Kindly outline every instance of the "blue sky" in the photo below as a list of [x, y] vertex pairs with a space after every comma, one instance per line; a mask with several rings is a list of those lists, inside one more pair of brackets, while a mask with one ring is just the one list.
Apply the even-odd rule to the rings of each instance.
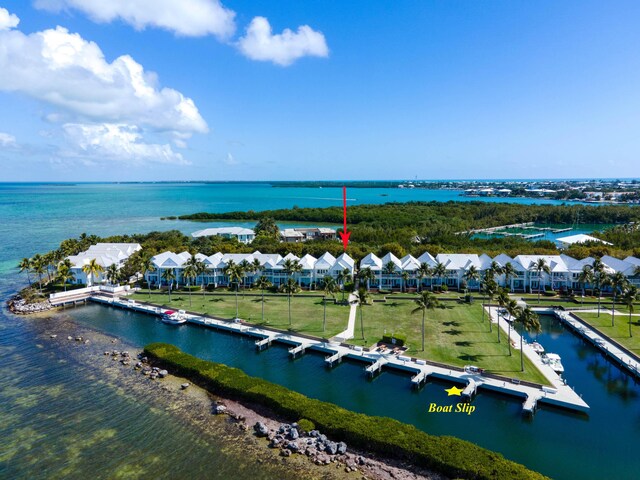
[[101, 2], [97, 0], [0, 1], [0, 181], [240, 180], [317, 179], [639, 177], [640, 147], [640, 2], [631, 1], [422, 1], [372, 2], [272, 1], [158, 0], [154, 9], [145, 8], [151, 0]]

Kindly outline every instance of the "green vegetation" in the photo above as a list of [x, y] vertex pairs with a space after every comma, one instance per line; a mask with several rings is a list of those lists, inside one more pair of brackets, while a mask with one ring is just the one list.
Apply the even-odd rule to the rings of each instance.
[[[532, 242], [516, 237], [481, 239], [458, 233], [474, 229], [527, 222], [535, 222], [539, 224], [573, 224], [576, 218], [587, 224], [627, 224], [640, 221], [640, 211], [632, 206], [614, 205], [587, 206], [583, 205], [519, 205], [507, 203], [469, 202], [409, 202], [378, 205], [357, 205], [349, 207], [349, 227], [352, 232], [348, 253], [355, 258], [360, 258], [370, 251], [379, 254], [391, 252], [400, 257], [408, 253], [419, 254], [428, 251], [433, 254], [444, 252], [486, 253], [493, 255], [504, 252], [510, 255], [557, 253], [556, 245], [548, 241]], [[318, 208], [295, 208], [259, 212], [199, 213], [177, 217], [184, 220], [208, 221], [216, 220], [257, 221], [263, 222], [267, 219], [278, 221], [342, 224], [342, 207]], [[640, 253], [639, 243], [640, 231], [633, 227], [621, 226], [596, 235], [615, 244], [611, 246], [599, 244], [572, 246], [567, 253], [579, 258], [609, 254], [621, 257]], [[251, 247], [266, 251], [278, 251], [278, 245], [264, 236], [258, 236]], [[318, 250], [314, 245], [296, 244], [287, 246], [294, 254], [312, 253]], [[321, 249], [333, 251], [328, 245], [338, 242], [312, 242], [323, 245]]]
[[388, 457], [399, 458], [454, 478], [507, 480], [545, 478], [539, 474], [506, 459], [501, 455], [487, 450], [469, 442], [447, 436], [439, 437], [426, 434], [415, 427], [386, 417], [374, 417], [350, 411], [333, 404], [310, 398], [281, 386], [259, 378], [251, 377], [238, 369], [202, 360], [181, 351], [175, 346], [159, 343], [145, 346], [145, 353], [176, 373], [186, 377], [213, 392], [262, 405], [281, 415], [291, 419], [306, 419], [323, 432], [335, 439], [344, 441], [355, 447]]
[[[628, 313], [616, 316], [615, 325], [611, 326], [612, 318], [610, 312], [603, 310], [598, 318], [598, 313], [578, 312], [572, 312], [603, 334], [617, 342], [628, 349], [635, 354], [640, 356], [640, 316], [633, 316], [629, 317]], [[617, 310], [623, 310], [616, 307]], [[629, 335], [631, 330], [632, 336]]]
[[[349, 313], [349, 307], [337, 304], [330, 300], [326, 301], [326, 328], [323, 333], [324, 307], [322, 297], [313, 297], [309, 295], [294, 295], [291, 299], [291, 324], [289, 323], [288, 304], [288, 295], [265, 295], [264, 310], [264, 320], [262, 320], [262, 297], [258, 294], [245, 294], [241, 292], [238, 296], [238, 317], [254, 324], [284, 330], [288, 330], [320, 337], [331, 337], [345, 330]], [[234, 294], [194, 295], [191, 309], [187, 294], [174, 292], [170, 303], [167, 295], [163, 293], [153, 293], [150, 298], [146, 292], [141, 292], [130, 297], [138, 301], [144, 301], [177, 309], [184, 309], [224, 319], [232, 319], [236, 317], [236, 306]]]
[[[368, 294], [364, 307], [358, 307], [355, 338], [349, 341], [354, 344], [369, 347], [380, 341], [391, 343], [391, 337], [396, 338], [396, 344], [408, 346], [407, 355], [460, 367], [470, 364], [474, 364], [492, 373], [542, 384], [549, 383], [532, 363], [524, 359], [525, 371], [521, 371], [519, 357], [510, 355], [505, 335], [499, 343], [496, 328], [490, 331], [488, 319], [482, 315], [480, 302], [469, 304], [452, 301], [443, 301], [440, 308], [425, 311], [425, 348], [422, 350], [422, 328], [421, 315], [412, 314], [416, 307], [415, 296], [391, 297], [385, 303], [382, 295]], [[253, 324], [325, 338], [331, 338], [346, 329], [349, 313], [349, 306], [326, 301], [326, 325], [324, 329], [324, 303], [322, 298], [305, 295], [291, 296], [291, 324], [288, 315], [288, 296], [265, 295], [264, 322], [262, 318], [262, 298], [260, 294], [238, 295], [239, 317]], [[187, 294], [173, 292], [171, 302], [165, 293], [154, 293], [150, 296], [144, 291], [130, 297], [136, 300], [165, 306], [174, 309], [184, 309], [224, 319], [233, 319], [236, 313], [235, 299], [231, 293], [211, 295], [195, 295], [190, 309]], [[362, 325], [359, 317], [362, 312]]]

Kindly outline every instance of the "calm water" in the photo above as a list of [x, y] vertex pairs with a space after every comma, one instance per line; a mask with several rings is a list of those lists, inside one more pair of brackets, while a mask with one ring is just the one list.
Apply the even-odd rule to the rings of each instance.
[[[548, 318], [544, 320], [544, 332], [538, 339], [548, 350], [561, 354], [568, 380], [593, 408], [588, 417], [551, 409], [540, 410], [532, 421], [522, 418], [520, 401], [482, 393], [473, 403], [478, 408], [472, 416], [427, 414], [428, 402], [448, 403], [441, 384], [429, 384], [419, 392], [411, 391], [408, 377], [386, 372], [370, 383], [363, 378], [362, 365], [347, 363], [327, 372], [320, 355], [310, 354], [292, 363], [283, 348], [276, 347], [257, 355], [250, 340], [192, 327], [171, 328], [148, 317], [96, 306], [88, 306], [65, 312], [76, 322], [122, 337], [137, 345], [159, 340], [169, 341], [194, 354], [234, 366], [313, 396], [359, 411], [398, 418], [431, 433], [456, 435], [497, 451], [556, 478], [637, 478], [640, 462], [634, 451], [640, 440], [639, 387], [598, 353]], [[54, 352], [36, 345], [45, 322], [11, 318], [2, 310], [0, 320], [0, 478], [86, 478], [96, 472], [143, 473], [146, 478], [181, 472], [193, 478], [204, 476], [245, 478], [256, 475], [241, 467], [243, 460], [222, 455], [213, 444], [193, 442], [195, 433], [166, 413], [151, 411], [142, 403], [90, 382], [84, 370], [59, 363]], [[265, 185], [61, 185], [0, 185], [0, 299], [14, 292], [27, 280], [14, 269], [17, 259], [54, 248], [61, 240], [84, 232], [102, 235], [176, 228], [188, 233], [206, 225], [158, 220], [160, 216], [194, 212], [337, 205], [342, 201], [340, 189], [271, 188]], [[383, 203], [388, 201], [465, 199], [450, 191], [379, 189], [352, 189], [347, 194], [353, 203]], [[188, 454], [174, 455], [176, 444], [189, 445]], [[149, 431], [161, 432], [150, 449], [148, 438]]]

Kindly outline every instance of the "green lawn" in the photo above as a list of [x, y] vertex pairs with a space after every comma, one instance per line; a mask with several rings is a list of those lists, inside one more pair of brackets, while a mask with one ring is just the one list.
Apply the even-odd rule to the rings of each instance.
[[[349, 315], [349, 307], [344, 305], [337, 305], [328, 299], [326, 306], [326, 331], [322, 330], [323, 316], [323, 303], [321, 298], [293, 296], [291, 300], [291, 325], [289, 324], [288, 309], [288, 300], [286, 296], [272, 296], [265, 293], [264, 318], [264, 323], [261, 315], [262, 304], [260, 295], [243, 295], [241, 291], [238, 295], [238, 310], [240, 318], [256, 325], [264, 325], [284, 330], [290, 329], [294, 331], [311, 335], [328, 338], [336, 335], [346, 329]], [[234, 294], [216, 295], [207, 295], [203, 297], [202, 293], [193, 293], [191, 297], [192, 307], [189, 302], [189, 294], [181, 292], [172, 294], [170, 304], [167, 294], [152, 294], [150, 298], [147, 293], [141, 292], [131, 296], [132, 299], [166, 306], [171, 308], [189, 310], [227, 319], [233, 319], [236, 314], [236, 303]]]
[[360, 312], [357, 313], [354, 343], [367, 346], [377, 342], [385, 334], [400, 334], [407, 338], [409, 355], [457, 366], [473, 364], [496, 374], [523, 379], [545, 384], [549, 382], [525, 356], [525, 372], [521, 372], [519, 351], [513, 349], [510, 357], [505, 333], [501, 331], [501, 343], [497, 343], [497, 326], [493, 324], [493, 330], [490, 334], [487, 315], [482, 321], [482, 311], [480, 303], [468, 304], [447, 302], [443, 308], [427, 311], [425, 323], [425, 352], [421, 348], [421, 332], [422, 312], [411, 314], [415, 306], [414, 302], [399, 300], [373, 304], [365, 306], [363, 311], [364, 341], [362, 337], [360, 322]]
[[[497, 343], [497, 326], [490, 334], [487, 316], [482, 321], [482, 311], [479, 301], [471, 305], [452, 302], [445, 302], [446, 308], [427, 312], [425, 351], [421, 351], [421, 314], [411, 314], [415, 304], [410, 300], [389, 300], [384, 303], [378, 302], [365, 306], [363, 312], [365, 340], [362, 339], [359, 313], [357, 311], [354, 344], [370, 346], [380, 340], [385, 333], [396, 333], [406, 335], [409, 355], [457, 366], [473, 364], [497, 374], [542, 383], [548, 383], [541, 373], [525, 357], [525, 372], [520, 372], [520, 362], [519, 351], [513, 349], [513, 355], [509, 356], [506, 335], [502, 335], [501, 343]], [[291, 298], [292, 324], [289, 326], [287, 297], [265, 295], [265, 322], [261, 318], [261, 300], [259, 296], [248, 295], [243, 296], [241, 292], [238, 296], [240, 318], [258, 325], [262, 324], [284, 330], [291, 329], [296, 332], [328, 338], [336, 335], [348, 327], [349, 306], [327, 303], [327, 318], [326, 331], [322, 331], [323, 311], [322, 299], [305, 296]], [[189, 310], [229, 319], [235, 317], [235, 298], [234, 294], [212, 295], [192, 294], [192, 306], [190, 307], [188, 293], [174, 293], [170, 304], [166, 294], [152, 294], [150, 300], [146, 293], [140, 292], [130, 298], [175, 308]], [[374, 294], [373, 298], [383, 299]]]
[[590, 313], [574, 312], [576, 315], [608, 337], [613, 339], [630, 350], [635, 354], [640, 355], [640, 317], [636, 316], [631, 316], [631, 325], [632, 337], [629, 337], [629, 318], [628, 314], [620, 315], [616, 314], [615, 319], [615, 326], [611, 326], [612, 317], [610, 313], [601, 312], [599, 319], [596, 313]]

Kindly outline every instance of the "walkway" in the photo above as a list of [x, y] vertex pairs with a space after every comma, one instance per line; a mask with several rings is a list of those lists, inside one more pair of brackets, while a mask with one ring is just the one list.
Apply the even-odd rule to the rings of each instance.
[[354, 338], [355, 323], [357, 308], [358, 306], [357, 301], [357, 297], [352, 293], [350, 293], [348, 299], [350, 307], [349, 317], [348, 322], [347, 329], [341, 332], [334, 337], [334, 341], [344, 342], [347, 340]]

